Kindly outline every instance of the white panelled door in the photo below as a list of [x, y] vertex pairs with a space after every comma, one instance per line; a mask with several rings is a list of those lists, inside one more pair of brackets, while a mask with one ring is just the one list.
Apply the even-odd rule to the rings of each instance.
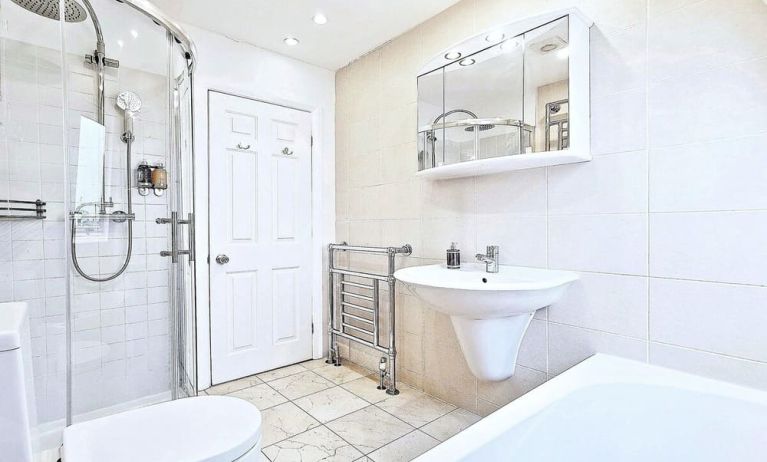
[[311, 257], [311, 115], [307, 112], [215, 92], [209, 92], [210, 248], [211, 334], [212, 378], [214, 384], [223, 382], [308, 359], [312, 357]]

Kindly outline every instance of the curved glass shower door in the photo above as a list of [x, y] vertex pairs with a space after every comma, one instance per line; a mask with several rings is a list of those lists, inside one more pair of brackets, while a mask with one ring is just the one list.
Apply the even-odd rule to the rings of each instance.
[[[36, 2], [0, 0], [0, 302], [23, 301], [29, 306], [36, 419], [42, 448], [58, 446], [64, 425], [147, 404], [196, 394], [194, 299], [192, 119], [191, 108], [192, 46], [179, 30], [145, 2], [137, 0], [41, 0]], [[66, 5], [67, 15], [57, 14]]]
[[135, 407], [196, 394], [194, 323], [194, 289], [193, 220], [190, 64], [186, 54], [169, 31], [129, 5], [108, 0], [91, 0], [91, 18], [97, 17], [101, 36], [92, 20], [63, 26], [66, 57], [70, 197], [67, 220], [71, 296], [69, 422], [77, 422]]

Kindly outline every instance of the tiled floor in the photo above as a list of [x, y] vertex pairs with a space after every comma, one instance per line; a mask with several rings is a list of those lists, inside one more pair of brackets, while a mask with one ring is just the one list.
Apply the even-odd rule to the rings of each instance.
[[410, 460], [476, 422], [480, 417], [399, 383], [400, 395], [391, 396], [376, 388], [376, 377], [356, 367], [326, 365], [323, 360], [313, 360], [219, 385], [205, 391], [209, 394], [226, 394], [248, 400], [262, 411], [262, 450], [265, 459], [274, 462], [297, 461], [305, 462], [324, 461], [369, 461], [382, 462]]

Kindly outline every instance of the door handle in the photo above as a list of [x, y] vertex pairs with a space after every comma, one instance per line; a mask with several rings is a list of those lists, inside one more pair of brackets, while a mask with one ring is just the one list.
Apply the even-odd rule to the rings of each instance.
[[226, 254], [221, 254], [217, 256], [216, 256], [215, 260], [218, 264], [223, 265], [229, 263], [230, 259]]

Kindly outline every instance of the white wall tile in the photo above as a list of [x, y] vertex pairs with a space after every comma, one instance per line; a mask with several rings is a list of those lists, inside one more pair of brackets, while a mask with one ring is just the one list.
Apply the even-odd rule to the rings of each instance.
[[767, 158], [764, 154], [764, 148], [767, 144], [767, 135], [719, 140], [710, 142], [651, 149], [650, 154], [650, 210], [654, 212], [767, 209], [767, 184], [764, 173], [767, 168]]
[[549, 265], [553, 268], [586, 271], [641, 275], [647, 274], [647, 216], [642, 214], [607, 214], [595, 215], [552, 216], [549, 220]]
[[650, 214], [650, 276], [750, 284], [767, 284], [767, 212], [762, 211], [744, 212], [664, 213]]
[[763, 77], [767, 71], [767, 58], [765, 58], [713, 69], [695, 78], [672, 78], [653, 83], [649, 86], [648, 105], [650, 144], [652, 148], [758, 134], [764, 132], [767, 125], [767, 113], [760, 102], [767, 99], [767, 82]]
[[548, 309], [548, 319], [554, 322], [603, 331], [626, 336], [646, 339], [648, 326], [648, 281], [646, 277], [591, 273], [581, 273], [578, 280], [569, 287], [563, 298]]
[[650, 363], [680, 370], [707, 377], [761, 389], [767, 389], [767, 363], [741, 359], [669, 345], [654, 343], [650, 344]]
[[651, 72], [650, 79], [656, 80], [672, 77], [681, 77], [687, 79], [712, 67], [726, 66], [742, 61], [767, 56], [767, 38], [764, 33], [764, 25], [767, 21], [767, 12], [760, 2], [751, 0], [731, 2], [724, 0], [706, 0], [697, 2], [694, 7], [679, 7], [674, 9], [667, 1], [654, 1], [650, 8], [651, 17], [648, 22], [648, 51]]
[[[480, 215], [477, 219], [476, 231], [477, 235], [477, 251], [483, 253], [488, 245], [500, 245], [500, 264], [540, 267], [545, 267], [547, 263], [547, 221], [545, 216], [489, 215]], [[466, 253], [463, 257], [466, 262], [474, 261], [474, 256]]]
[[764, 330], [767, 325], [767, 288], [750, 286], [675, 280], [652, 279], [650, 283], [650, 338], [654, 341], [722, 354], [767, 362], [767, 338], [764, 334]]
[[558, 324], [550, 322], [549, 329], [549, 375], [557, 375], [596, 353], [605, 353], [637, 360], [645, 361], [647, 347], [645, 341], [617, 335]]
[[646, 150], [626, 153], [600, 156], [588, 163], [557, 166], [550, 168], [548, 182], [548, 201], [550, 214], [636, 213], [646, 212], [648, 199], [648, 166]]
[[591, 152], [595, 155], [644, 150], [647, 145], [647, 103], [644, 89], [635, 89], [605, 96], [593, 97], [591, 101]]

